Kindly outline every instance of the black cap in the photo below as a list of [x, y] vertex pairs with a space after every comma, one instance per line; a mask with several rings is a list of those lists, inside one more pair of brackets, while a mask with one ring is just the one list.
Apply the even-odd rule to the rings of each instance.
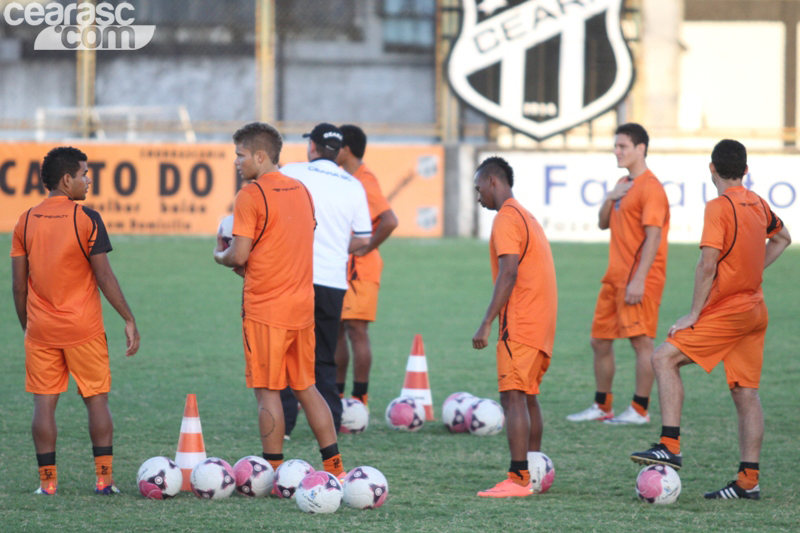
[[326, 147], [337, 150], [341, 149], [343, 142], [343, 136], [340, 130], [335, 126], [329, 123], [321, 123], [316, 125], [310, 133], [303, 134], [303, 138], [309, 138], [317, 144]]

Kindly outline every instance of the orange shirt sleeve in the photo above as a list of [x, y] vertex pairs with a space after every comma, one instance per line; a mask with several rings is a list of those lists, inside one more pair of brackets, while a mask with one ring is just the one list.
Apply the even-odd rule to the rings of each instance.
[[392, 208], [391, 207], [383, 195], [378, 182], [374, 175], [370, 173], [365, 173], [362, 180], [362, 184], [364, 187], [367, 197], [369, 210], [371, 219], [374, 220], [382, 213]]
[[642, 211], [642, 226], [650, 226], [663, 227], [667, 219], [669, 208], [669, 203], [665, 192], [663, 188], [657, 181], [654, 180], [649, 182], [644, 195], [644, 203]]
[[700, 247], [711, 247], [720, 250], [724, 250], [724, 243], [726, 220], [732, 213], [732, 207], [727, 206], [727, 212], [725, 211], [726, 207], [723, 203], [728, 201], [717, 198], [707, 203], [705, 208], [703, 232], [701, 239]]
[[767, 215], [767, 232], [766, 237], [770, 238], [780, 232], [784, 226], [783, 222], [771, 209], [763, 198], [760, 199]]
[[493, 225], [492, 238], [494, 241], [497, 258], [503, 255], [514, 254], [521, 255], [521, 250], [524, 238], [523, 231], [520, 225], [522, 222], [521, 215], [513, 212], [510, 209], [506, 211], [501, 210], [498, 214]]
[[[234, 206], [234, 218], [233, 235], [238, 235], [254, 239], [257, 237], [256, 229], [258, 218], [258, 205], [253, 195], [244, 188], [236, 194]], [[255, 187], [254, 184], [248, 187]]]
[[15, 226], [12, 237], [12, 243], [10, 257], [18, 257], [27, 255], [24, 241], [23, 243], [24, 216]]

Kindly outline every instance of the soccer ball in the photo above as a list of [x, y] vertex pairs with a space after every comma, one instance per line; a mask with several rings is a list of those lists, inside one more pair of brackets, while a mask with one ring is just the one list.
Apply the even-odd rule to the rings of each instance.
[[180, 492], [183, 481], [183, 475], [181, 470], [174, 461], [166, 457], [160, 456], [149, 458], [144, 462], [139, 469], [137, 475], [137, 482], [141, 495], [147, 498], [161, 500], [171, 498]]
[[224, 246], [225, 249], [229, 247], [232, 240], [233, 235], [232, 233], [233, 229], [234, 217], [233, 215], [229, 215], [223, 218], [219, 226], [218, 233], [221, 235]]
[[391, 428], [406, 431], [417, 431], [422, 427], [425, 417], [424, 407], [413, 398], [406, 396], [396, 398], [390, 402], [386, 409], [385, 416], [386, 422]]
[[378, 470], [372, 467], [366, 466], [361, 466], [351, 470], [346, 477], [343, 484], [344, 502], [348, 507], [359, 509], [376, 509], [384, 504], [387, 498], [388, 492], [388, 482], [382, 473]]
[[365, 431], [368, 425], [369, 419], [369, 412], [364, 404], [356, 398], [342, 398], [342, 404], [343, 410], [342, 415], [340, 433], [360, 433]]
[[651, 465], [642, 469], [637, 476], [636, 485], [636, 494], [640, 500], [648, 503], [659, 504], [670, 504], [676, 501], [681, 491], [681, 481], [676, 471], [671, 467], [667, 465]]
[[342, 500], [342, 486], [338, 479], [331, 473], [324, 471], [315, 471], [305, 476], [297, 488], [295, 495], [295, 499], [299, 508], [306, 513], [317, 514], [334, 513], [339, 507]]
[[555, 474], [554, 466], [552, 460], [546, 455], [540, 452], [528, 452], [527, 457], [529, 470], [534, 494], [539, 494], [547, 492], [553, 483]]
[[498, 434], [502, 430], [505, 419], [502, 407], [496, 401], [489, 399], [480, 399], [469, 407], [465, 416], [469, 432], [475, 435], [485, 436]]
[[464, 433], [468, 432], [465, 416], [470, 404], [478, 399], [469, 393], [463, 392], [457, 392], [449, 396], [445, 401], [442, 408], [442, 418], [443, 422], [449, 431], [455, 433]]
[[233, 468], [236, 484], [236, 488], [239, 493], [247, 496], [258, 497], [268, 495], [272, 488], [274, 479], [274, 472], [272, 466], [266, 460], [261, 457], [251, 455], [241, 459], [235, 464]]
[[227, 462], [219, 458], [213, 457], [207, 459], [195, 466], [191, 473], [190, 481], [193, 492], [200, 498], [205, 499], [221, 499], [229, 497], [234, 491], [236, 487], [235, 476], [232, 468]]
[[281, 498], [292, 498], [301, 482], [307, 474], [315, 472], [314, 468], [308, 463], [299, 459], [292, 459], [281, 464], [276, 471], [273, 484], [275, 493]]

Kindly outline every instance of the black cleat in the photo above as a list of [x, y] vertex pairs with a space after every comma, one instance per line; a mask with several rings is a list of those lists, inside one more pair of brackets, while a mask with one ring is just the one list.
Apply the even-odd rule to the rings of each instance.
[[682, 455], [670, 452], [665, 445], [658, 443], [654, 443], [650, 449], [645, 451], [631, 453], [630, 458], [633, 462], [644, 465], [650, 465], [657, 464], [670, 466], [676, 470], [680, 470], [682, 466]]
[[757, 484], [753, 489], [744, 489], [739, 486], [736, 481], [732, 481], [726, 486], [719, 490], [711, 492], [707, 492], [703, 495], [707, 499], [745, 499], [760, 500], [760, 488]]

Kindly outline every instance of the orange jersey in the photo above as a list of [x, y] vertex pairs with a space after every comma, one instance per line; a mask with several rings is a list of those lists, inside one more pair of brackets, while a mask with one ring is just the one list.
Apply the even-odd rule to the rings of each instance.
[[[352, 175], [363, 185], [366, 194], [372, 226], [373, 236], [380, 222], [379, 215], [391, 208], [387, 200], [383, 195], [376, 177], [363, 163]], [[380, 282], [383, 264], [379, 250], [375, 249], [368, 254], [361, 257], [349, 256], [348, 267], [348, 280], [358, 280]]]
[[609, 266], [601, 282], [611, 284], [618, 288], [626, 288], [638, 267], [645, 238], [645, 226], [656, 226], [662, 229], [660, 242], [654, 261], [647, 274], [645, 286], [645, 293], [660, 302], [666, 277], [667, 252], [668, 246], [667, 240], [670, 216], [668, 199], [662, 185], [649, 169], [642, 174], [633, 179], [633, 186], [628, 190], [627, 194], [615, 203], [612, 209], [609, 223], [611, 233], [609, 255]]
[[243, 293], [243, 317], [264, 324], [290, 330], [303, 329], [314, 323], [313, 250], [315, 223], [313, 200], [303, 184], [278, 172], [263, 175], [241, 189], [235, 198], [233, 235], [253, 238], [253, 246], [247, 262]]
[[776, 216], [762, 198], [742, 186], [727, 188], [723, 195], [706, 203], [701, 247], [711, 247], [721, 251], [717, 266], [717, 271], [709, 296], [701, 314], [725, 308], [731, 312], [745, 312], [764, 300], [761, 287], [766, 251], [765, 240], [779, 232], [784, 227], [781, 219]]
[[495, 283], [499, 270], [499, 256], [515, 253], [519, 258], [517, 278], [510, 297], [499, 316], [499, 341], [508, 340], [539, 349], [548, 355], [552, 355], [556, 326], [557, 304], [557, 291], [555, 270], [550, 246], [538, 221], [514, 197], [506, 200], [494, 219], [490, 242], [490, 255], [493, 279]]
[[98, 213], [86, 207], [81, 206], [65, 196], [52, 196], [21, 215], [14, 230], [10, 257], [27, 256], [28, 268], [27, 321], [26, 338], [46, 346], [64, 348], [82, 344], [104, 333], [102, 307], [97, 284], [90, 262], [90, 256], [111, 251], [112, 247], [103, 221]]

